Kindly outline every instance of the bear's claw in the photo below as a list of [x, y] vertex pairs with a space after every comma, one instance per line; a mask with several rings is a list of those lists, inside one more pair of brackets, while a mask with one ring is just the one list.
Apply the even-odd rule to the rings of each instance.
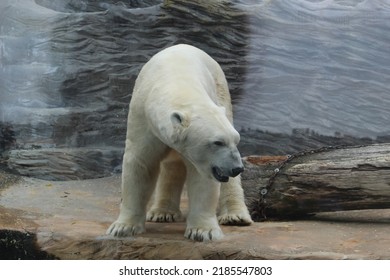
[[196, 228], [187, 228], [184, 235], [187, 238], [195, 241], [199, 241], [201, 242], [205, 241], [218, 240], [222, 238], [223, 236], [221, 229], [217, 228], [208, 229]]
[[253, 222], [249, 214], [245, 213], [238, 213], [234, 214], [225, 214], [218, 216], [218, 220], [219, 224], [226, 225], [233, 225], [246, 226], [252, 224]]
[[180, 220], [181, 216], [181, 214], [180, 212], [161, 209], [153, 209], [147, 213], [147, 221], [154, 222], [174, 222]]
[[120, 237], [133, 236], [144, 232], [145, 230], [144, 226], [140, 225], [135, 225], [119, 222], [114, 222], [108, 229], [106, 233], [108, 235], [110, 235], [116, 237]]

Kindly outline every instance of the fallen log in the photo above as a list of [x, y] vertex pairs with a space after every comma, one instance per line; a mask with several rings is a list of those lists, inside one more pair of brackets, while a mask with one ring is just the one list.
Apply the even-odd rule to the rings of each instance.
[[325, 212], [366, 209], [381, 209], [390, 208], [390, 143], [365, 146], [351, 147], [326, 147], [318, 150], [303, 152], [290, 156], [269, 157], [251, 156], [244, 158], [246, 169], [242, 176], [242, 181], [247, 205], [254, 220], [297, 218], [318, 212]]

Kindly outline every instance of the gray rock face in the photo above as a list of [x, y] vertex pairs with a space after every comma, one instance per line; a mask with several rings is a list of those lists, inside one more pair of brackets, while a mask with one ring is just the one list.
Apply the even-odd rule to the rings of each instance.
[[[199, 46], [215, 56], [229, 69], [228, 76], [237, 75], [241, 51], [232, 54], [231, 50], [234, 45], [239, 50], [244, 49], [245, 37], [237, 27], [227, 28], [226, 34], [219, 32], [220, 25], [195, 30], [186, 28], [187, 19], [178, 16], [185, 7], [181, 3], [177, 5], [161, 4], [162, 1], [143, 1], [132, 6], [119, 1], [67, 1], [25, 0], [21, 1], [4, 1], [0, 2], [1, 19], [1, 64], [0, 91], [1, 103], [0, 107], [1, 147], [8, 168], [22, 174], [47, 179], [82, 179], [110, 175], [120, 164], [125, 137], [128, 107], [135, 78], [143, 64], [160, 49], [177, 43], [188, 42], [195, 36]], [[213, 23], [223, 19], [239, 22], [242, 15], [227, 6], [226, 13], [213, 17], [219, 6], [213, 7], [203, 7], [193, 17], [193, 23], [208, 21]], [[226, 42], [222, 44], [214, 38], [216, 32]], [[238, 88], [239, 80], [231, 86]]]
[[219, 1], [149, 0], [145, 1], [3, 0], [0, 4], [0, 165], [14, 172], [44, 179], [82, 179], [106, 176], [120, 169], [121, 156], [124, 144], [128, 106], [135, 79], [142, 65], [154, 54], [163, 48], [179, 43], [189, 43], [205, 50], [221, 64], [228, 79], [235, 111], [235, 125], [242, 135], [240, 148], [243, 155], [292, 153], [303, 149], [338, 144], [353, 144], [389, 141], [390, 99], [388, 93], [389, 67], [388, 47], [390, 40], [388, 29], [388, 6], [363, 5], [360, 0], [350, 5], [344, 1], [336, 1], [328, 7], [317, 1], [305, 0], [292, 4], [288, 1]]

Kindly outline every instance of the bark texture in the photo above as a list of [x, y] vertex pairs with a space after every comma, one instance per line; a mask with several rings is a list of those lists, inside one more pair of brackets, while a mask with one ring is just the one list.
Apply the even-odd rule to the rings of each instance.
[[368, 209], [379, 209], [390, 208], [390, 144], [373, 145], [354, 147], [329, 147], [314, 151], [300, 153], [294, 156], [276, 157], [246, 157], [246, 171], [243, 176], [243, 185], [247, 199], [247, 203], [255, 220], [262, 220], [268, 218], [283, 218], [300, 217], [311, 213], [333, 211]]

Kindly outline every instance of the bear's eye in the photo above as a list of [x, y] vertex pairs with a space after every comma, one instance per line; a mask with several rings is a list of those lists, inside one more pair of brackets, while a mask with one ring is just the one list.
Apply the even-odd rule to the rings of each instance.
[[225, 145], [224, 142], [220, 141], [217, 141], [213, 142], [214, 145], [219, 146], [224, 146]]

